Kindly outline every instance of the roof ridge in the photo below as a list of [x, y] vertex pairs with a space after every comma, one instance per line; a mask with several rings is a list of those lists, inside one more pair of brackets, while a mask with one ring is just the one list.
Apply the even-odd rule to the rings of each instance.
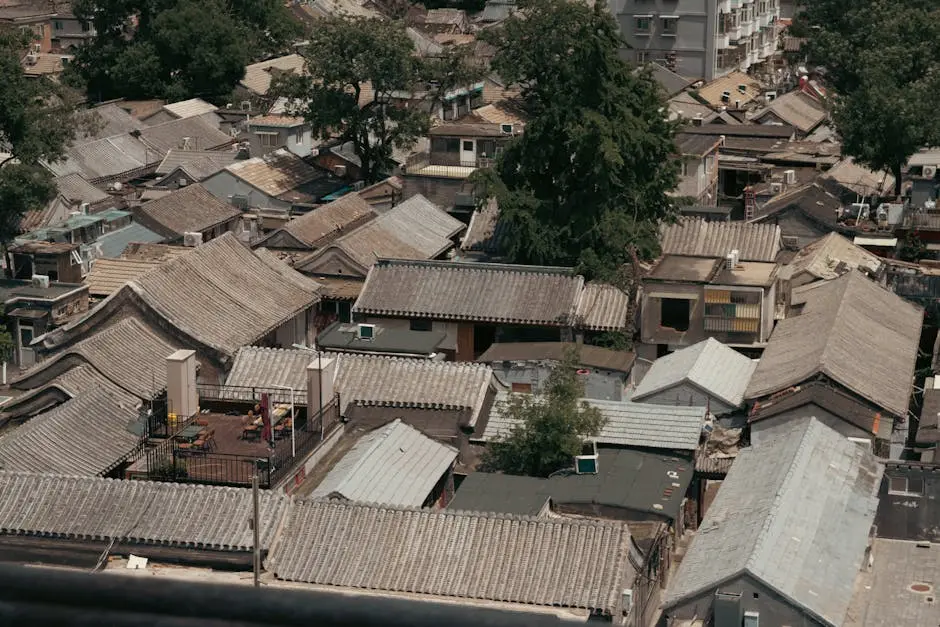
[[389, 258], [384, 258], [376, 261], [376, 266], [407, 266], [430, 267], [457, 270], [476, 270], [498, 272], [512, 272], [538, 274], [556, 274], [577, 276], [573, 267], [549, 266], [463, 261], [435, 260], [413, 260]]

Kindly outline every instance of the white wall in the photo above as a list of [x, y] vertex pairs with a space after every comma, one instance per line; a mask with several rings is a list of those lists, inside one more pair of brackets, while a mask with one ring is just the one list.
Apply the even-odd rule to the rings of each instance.
[[202, 184], [212, 195], [223, 201], [231, 204], [233, 195], [247, 196], [250, 208], [271, 209], [290, 211], [291, 203], [272, 198], [237, 178], [227, 171], [223, 170], [204, 180]]
[[[432, 321], [432, 331], [445, 331], [445, 337], [439, 348], [443, 350], [457, 351], [457, 323], [451, 322]], [[383, 328], [389, 329], [410, 330], [410, 319], [374, 317], [367, 317], [365, 322]]]

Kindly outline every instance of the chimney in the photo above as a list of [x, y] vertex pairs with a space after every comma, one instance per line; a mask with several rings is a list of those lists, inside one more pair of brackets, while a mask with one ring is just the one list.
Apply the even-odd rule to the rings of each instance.
[[334, 392], [334, 380], [336, 372], [336, 358], [317, 357], [307, 367], [307, 398], [308, 414], [313, 415], [333, 400]]
[[195, 350], [179, 350], [167, 357], [167, 389], [168, 413], [177, 415], [178, 420], [187, 420], [199, 412], [199, 401], [196, 388], [196, 367]]

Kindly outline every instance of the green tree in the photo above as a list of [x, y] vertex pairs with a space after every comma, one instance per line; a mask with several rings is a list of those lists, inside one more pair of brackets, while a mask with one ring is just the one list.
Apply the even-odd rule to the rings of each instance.
[[433, 108], [444, 104], [446, 94], [460, 88], [467, 88], [478, 82], [485, 76], [486, 70], [485, 66], [475, 57], [474, 46], [471, 44], [451, 46], [446, 48], [438, 55], [424, 59], [423, 64], [423, 74], [428, 80], [428, 98]]
[[896, 179], [895, 196], [901, 193], [902, 169], [911, 155], [921, 148], [940, 142], [940, 121], [933, 105], [940, 90], [940, 5], [934, 0], [813, 0], [804, 3], [802, 9], [809, 41], [806, 48], [810, 61], [825, 66], [826, 80], [835, 93], [830, 102], [834, 122], [842, 141], [843, 152], [876, 171], [890, 171]]
[[20, 220], [25, 211], [42, 206], [53, 198], [56, 190], [50, 173], [40, 164], [44, 160], [54, 160], [62, 156], [63, 151], [74, 136], [76, 125], [73, 115], [75, 98], [61, 86], [42, 78], [29, 78], [25, 76], [20, 60], [30, 40], [16, 30], [0, 28], [0, 146], [7, 155], [0, 160], [0, 243], [6, 244], [18, 233]]
[[909, 231], [902, 243], [898, 253], [899, 257], [902, 261], [912, 262], [916, 263], [927, 255], [927, 246], [915, 231]]
[[[294, 110], [304, 116], [314, 131], [324, 139], [333, 138], [352, 143], [354, 151], [361, 164], [361, 175], [368, 184], [377, 181], [394, 168], [393, 149], [409, 149], [427, 130], [430, 121], [427, 112], [419, 108], [398, 107], [388, 102], [396, 91], [410, 93], [424, 88], [424, 67], [422, 61], [413, 55], [413, 44], [401, 23], [375, 19], [334, 17], [322, 20], [311, 34], [309, 44], [305, 49], [306, 69], [303, 75], [282, 77], [274, 90], [290, 98]], [[370, 95], [364, 97], [364, 89], [371, 87]]]
[[509, 474], [545, 477], [554, 472], [572, 465], [574, 456], [579, 455], [586, 439], [598, 434], [605, 424], [605, 420], [597, 408], [592, 407], [583, 401], [584, 387], [576, 371], [578, 366], [577, 354], [573, 351], [553, 369], [541, 395], [515, 394], [501, 409], [506, 416], [516, 424], [508, 435], [489, 442], [482, 461], [482, 467], [488, 471], [497, 471]]
[[85, 86], [91, 98], [102, 100], [120, 96], [134, 98], [157, 97], [171, 99], [197, 97], [218, 100], [227, 95], [242, 76], [244, 67], [253, 57], [262, 57], [281, 52], [300, 32], [300, 25], [277, 0], [76, 0], [72, 8], [78, 17], [95, 28], [97, 35], [90, 43], [79, 50], [65, 77], [69, 84]]
[[486, 36], [498, 49], [492, 66], [504, 79], [522, 86], [521, 104], [529, 118], [522, 136], [510, 144], [493, 170], [480, 172], [476, 177], [488, 193], [496, 196], [508, 232], [506, 253], [514, 262], [575, 266], [589, 278], [609, 278], [628, 258], [627, 248], [634, 244], [643, 257], [657, 253], [658, 222], [675, 214], [668, 193], [676, 187], [679, 167], [675, 158], [674, 125], [663, 116], [664, 99], [649, 72], [637, 71], [619, 57], [621, 42], [618, 26], [602, 1], [589, 6], [582, 0], [519, 0], [524, 17], [517, 14]]

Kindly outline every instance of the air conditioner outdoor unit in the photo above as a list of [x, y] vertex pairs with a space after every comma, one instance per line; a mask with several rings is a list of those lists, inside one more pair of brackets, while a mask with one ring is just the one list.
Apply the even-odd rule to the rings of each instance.
[[89, 213], [90, 205], [90, 204], [86, 202], [82, 202], [79, 207], [79, 212], [80, 210], [81, 214], [87, 215]]
[[624, 616], [629, 616], [632, 610], [633, 602], [633, 589], [622, 589], [622, 611]]
[[370, 340], [374, 339], [375, 335], [375, 325], [371, 324], [358, 324], [356, 328], [356, 339], [361, 340]]
[[188, 182], [189, 181], [185, 178], [179, 178], [177, 182], [178, 183], [178, 187], [183, 187], [187, 186]]
[[186, 232], [183, 239], [184, 246], [190, 247], [194, 247], [198, 246], [202, 244], [202, 233], [198, 232]]
[[770, 91], [772, 92], [767, 92], [764, 97], [765, 97], [765, 101], [768, 103], [772, 102], [776, 99], [777, 95], [778, 94], [774, 91]]
[[932, 165], [924, 165], [922, 172], [923, 176], [927, 178], [935, 178], [937, 171], [937, 167]]
[[785, 248], [791, 249], [795, 249], [799, 248], [799, 238], [796, 236], [782, 236], [782, 242]]
[[341, 178], [346, 176], [347, 172], [347, 166], [343, 165], [337, 165], [333, 167], [333, 174], [337, 177]]
[[241, 110], [244, 111], [249, 111], [251, 108], [251, 102], [249, 101], [241, 101], [240, 106]]
[[794, 170], [786, 170], [784, 173], [784, 181], [787, 185], [791, 185], [796, 184], [796, 174]]
[[26, 63], [31, 66], [36, 64], [38, 61], [38, 56], [36, 53], [30, 52], [26, 57]]
[[48, 288], [50, 285], [50, 279], [48, 275], [33, 275], [31, 278], [31, 282], [32, 286], [40, 288]]
[[780, 194], [783, 190], [783, 184], [780, 182], [772, 182], [770, 186], [771, 192], [773, 194]]
[[32, 45], [31, 43], [31, 52], [35, 53], [37, 54], [41, 52], [41, 44], [37, 43], [33, 43]]

